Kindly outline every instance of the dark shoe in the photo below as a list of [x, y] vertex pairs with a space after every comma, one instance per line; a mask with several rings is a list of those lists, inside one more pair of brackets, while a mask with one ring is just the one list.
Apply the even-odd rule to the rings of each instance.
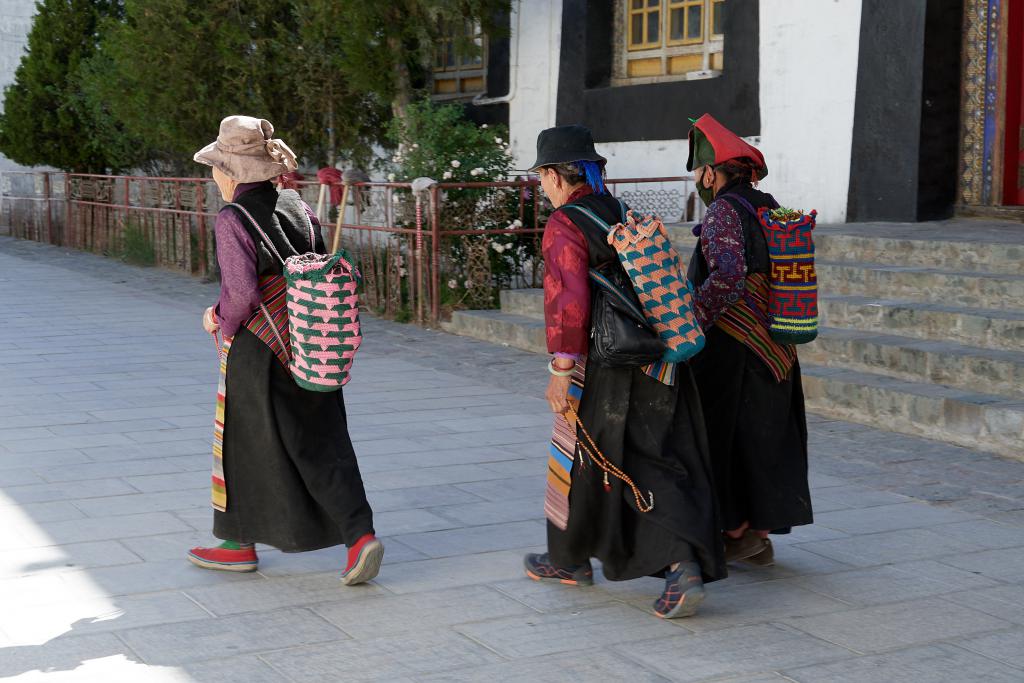
[[741, 561], [759, 567], [769, 567], [774, 566], [774, 555], [773, 546], [769, 538], [764, 539], [765, 548], [760, 552]]
[[258, 558], [253, 544], [244, 545], [228, 541], [217, 547], [196, 547], [191, 549], [188, 554], [188, 559], [194, 564], [203, 568], [223, 571], [244, 572], [251, 572], [257, 570]]
[[549, 581], [558, 582], [566, 585], [589, 586], [593, 585], [593, 570], [589, 560], [587, 563], [568, 567], [559, 567], [550, 562], [549, 553], [539, 554], [530, 553], [524, 557], [524, 568], [528, 577], [537, 581]]
[[384, 545], [372, 534], [366, 534], [359, 539], [348, 551], [347, 565], [341, 576], [342, 582], [346, 585], [354, 585], [370, 581], [378, 575], [384, 552]]
[[705, 598], [706, 594], [699, 567], [696, 562], [682, 562], [677, 570], [666, 574], [666, 585], [663, 593], [654, 603], [653, 608], [656, 615], [662, 618], [682, 618], [694, 615]]
[[748, 530], [739, 539], [735, 539], [727, 535], [723, 535], [725, 547], [725, 556], [726, 562], [733, 562], [747, 559], [764, 551], [766, 546], [766, 540], [755, 533]]

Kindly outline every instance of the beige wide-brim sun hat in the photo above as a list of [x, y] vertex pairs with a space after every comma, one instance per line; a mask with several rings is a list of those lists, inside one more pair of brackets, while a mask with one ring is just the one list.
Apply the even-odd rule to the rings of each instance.
[[297, 166], [296, 156], [283, 140], [272, 138], [274, 128], [268, 120], [234, 114], [222, 120], [217, 140], [205, 146], [193, 156], [196, 162], [216, 167], [233, 179], [241, 183], [265, 181], [295, 170]]

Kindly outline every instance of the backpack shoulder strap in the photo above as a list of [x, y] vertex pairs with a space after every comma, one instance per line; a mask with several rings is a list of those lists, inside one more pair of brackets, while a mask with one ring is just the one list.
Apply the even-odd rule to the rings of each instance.
[[[571, 204], [567, 204], [562, 207], [564, 209], [572, 208], [587, 216], [606, 232], [611, 232], [613, 226], [609, 225], [605, 220], [601, 218], [592, 210], [580, 204], [575, 203]], [[627, 209], [625, 204], [621, 199], [616, 197], [620, 210], [620, 223], [626, 220]]]
[[274, 245], [273, 242], [245, 207], [237, 203], [226, 204], [224, 208], [232, 208], [238, 211], [243, 218], [248, 220], [260, 236], [267, 247], [276, 258], [284, 265], [284, 260]]

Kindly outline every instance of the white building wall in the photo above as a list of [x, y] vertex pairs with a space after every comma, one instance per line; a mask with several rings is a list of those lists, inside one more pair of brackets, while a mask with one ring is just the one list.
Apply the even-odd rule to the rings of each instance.
[[561, 43], [562, 0], [514, 0], [513, 7], [510, 55], [510, 86], [512, 90], [509, 106], [510, 136], [510, 147], [516, 160], [516, 168], [527, 168], [535, 159], [537, 133], [555, 125]]
[[860, 32], [861, 0], [760, 0], [760, 62], [761, 148], [769, 167], [769, 174], [761, 188], [773, 193], [784, 205], [818, 210], [820, 223], [846, 221]]
[[[0, 0], [0, 105], [2, 105], [2, 91], [14, 81], [15, 72], [23, 55], [35, 10], [35, 0]], [[0, 154], [0, 170], [13, 170], [22, 168]]]
[[[759, 185], [786, 205], [818, 210], [821, 223], [845, 221], [848, 191], [862, 0], [760, 0], [760, 90], [761, 135], [748, 139], [765, 153], [770, 175]], [[524, 169], [534, 158], [536, 133], [555, 124], [561, 25], [561, 1], [522, 0], [519, 24], [513, 26], [513, 40], [519, 39], [519, 69], [513, 68], [514, 91], [510, 104], [510, 134], [518, 165]], [[608, 172], [611, 177], [647, 177], [684, 175], [688, 142], [684, 139], [598, 143], [598, 150], [609, 159]]]

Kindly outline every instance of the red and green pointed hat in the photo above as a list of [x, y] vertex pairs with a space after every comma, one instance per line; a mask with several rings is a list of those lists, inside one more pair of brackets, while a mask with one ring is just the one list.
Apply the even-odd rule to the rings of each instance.
[[768, 172], [765, 160], [760, 151], [726, 128], [709, 114], [705, 114], [695, 121], [689, 133], [689, 153], [686, 169], [690, 171], [704, 165], [714, 166], [732, 160], [743, 161], [752, 167], [757, 180], [763, 179]]

